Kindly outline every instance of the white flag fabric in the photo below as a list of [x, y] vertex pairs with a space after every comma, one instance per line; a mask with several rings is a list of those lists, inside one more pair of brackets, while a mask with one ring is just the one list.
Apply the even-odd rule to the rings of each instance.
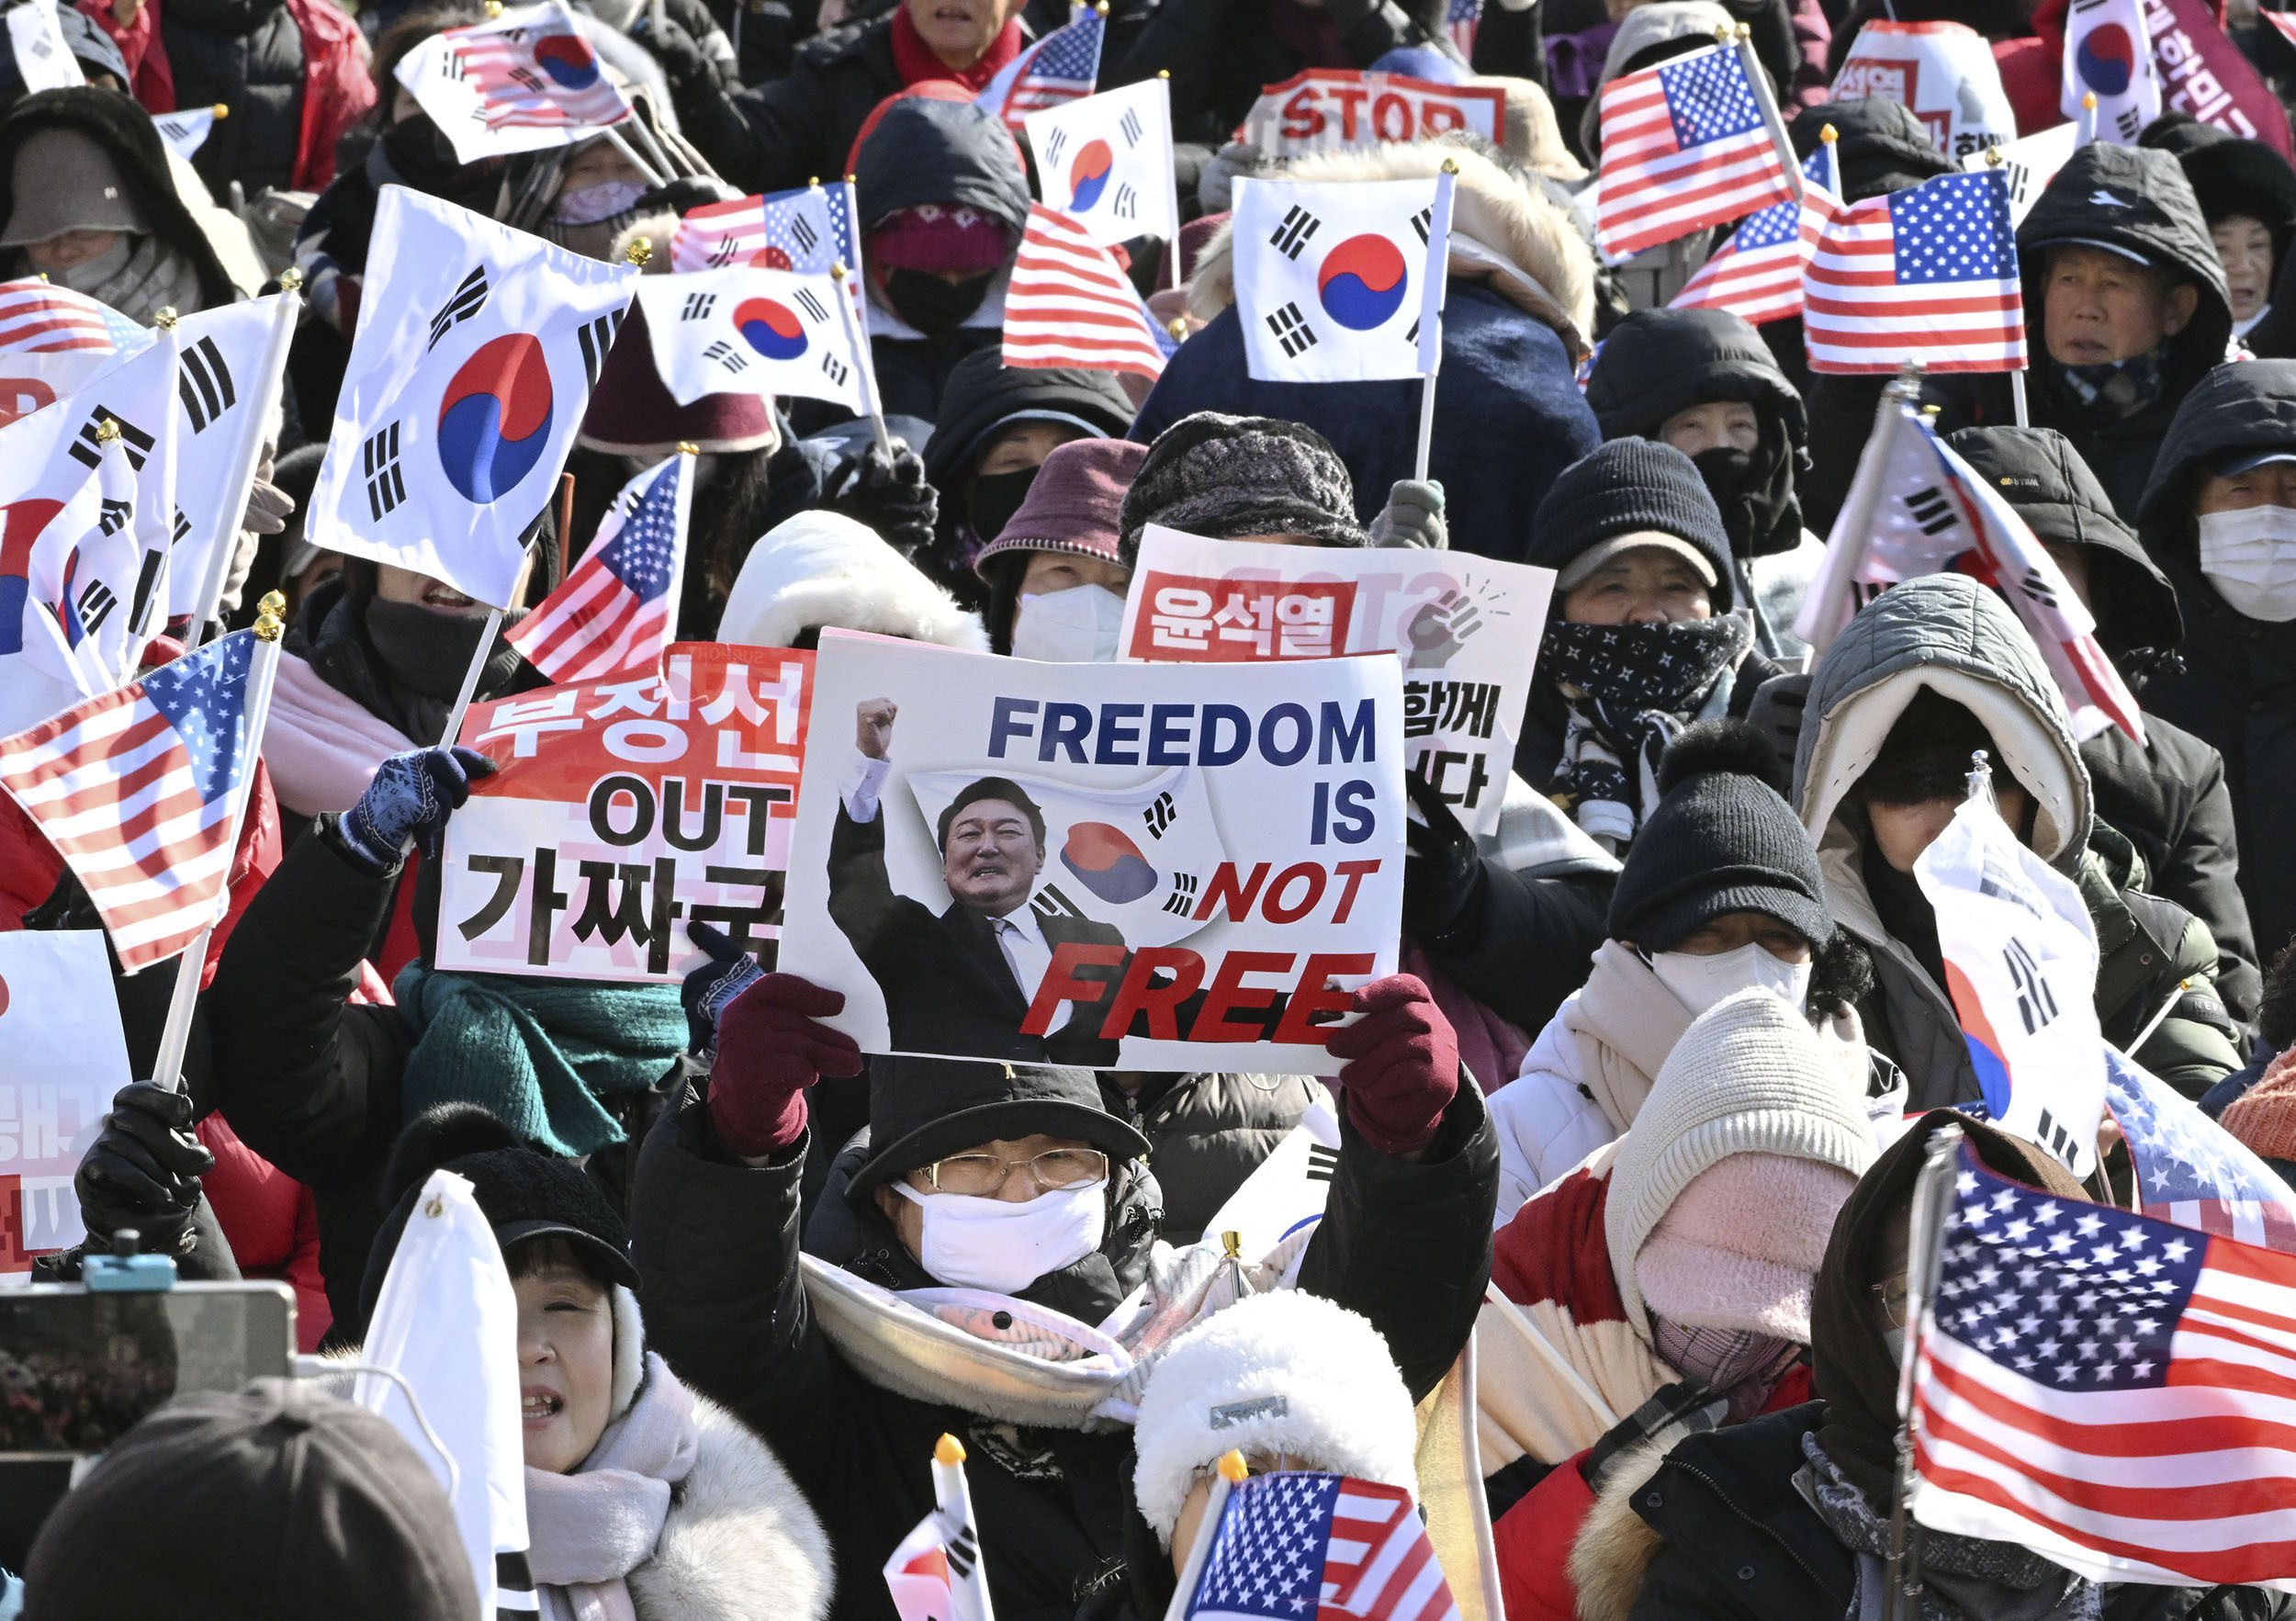
[[2018, 841], [1986, 793], [1968, 799], [1915, 863], [1914, 875], [1933, 908], [1947, 985], [1991, 1120], [2003, 1130], [2037, 1143], [2083, 1177], [2094, 1168], [2098, 1130], [2107, 1099], [2105, 1048], [2094, 1001], [2099, 952], [2091, 919], [2076, 884]]
[[76, 87], [85, 82], [84, 73], [62, 34], [57, 0], [20, 0], [7, 10], [7, 26], [15, 62], [28, 94], [50, 89]]
[[[383, 1280], [359, 1360], [395, 1372], [408, 1388], [371, 1373], [357, 1376], [353, 1399], [393, 1424], [447, 1490], [477, 1584], [481, 1615], [538, 1609], [530, 1579], [522, 1587], [500, 1579], [504, 1570], [523, 1571], [527, 1540], [516, 1300], [498, 1242], [466, 1178], [441, 1169], [433, 1172], [418, 1196]], [[437, 1447], [443, 1443], [453, 1461], [453, 1479]], [[430, 1432], [409, 1407], [409, 1390]]]
[[132, 1079], [102, 930], [18, 930], [0, 934], [0, 1188], [16, 1183], [14, 1243], [0, 1242], [0, 1282], [25, 1282], [21, 1255], [67, 1247], [84, 1237], [81, 1209], [73, 1184], [79, 1163], [97, 1135], [115, 1093]]
[[1244, 326], [1248, 374], [1257, 381], [1345, 382], [1432, 377], [1437, 371], [1454, 176], [1441, 174], [1428, 179], [1321, 184], [1245, 179], [1236, 184], [1232, 249], [1238, 316]]
[[301, 304], [296, 294], [280, 293], [180, 318], [176, 332], [180, 353], [175, 430], [177, 447], [174, 495], [179, 538], [169, 560], [168, 616], [210, 617], [223, 585], [264, 445], [274, 430], [287, 355]]
[[488, 606], [508, 607], [524, 560], [520, 537], [546, 505], [639, 273], [629, 265], [600, 263], [404, 186], [387, 186], [380, 196], [364, 301], [329, 445], [314, 490], [306, 531], [317, 546], [428, 574]]
[[152, 115], [154, 128], [163, 143], [174, 155], [186, 162], [190, 161], [205, 142], [218, 119], [228, 117], [228, 109], [224, 104], [218, 103], [211, 106]]
[[571, 11], [558, 0], [502, 10], [481, 23], [445, 30], [420, 42], [398, 63], [396, 78], [447, 137], [460, 163], [582, 142], [603, 129], [631, 118], [634, 110], [604, 67]]
[[2003, 144], [1971, 152], [1962, 159], [1962, 168], [1973, 172], [1994, 166], [1993, 158], [2008, 176], [2009, 210], [2012, 228], [2020, 224], [2048, 184], [2080, 145], [2077, 126], [2070, 121]]
[[1100, 245], [1114, 245], [1149, 235], [1176, 244], [1179, 230], [1167, 80], [1154, 78], [1028, 115], [1022, 122], [1034, 152], [1045, 205], [1073, 220]]
[[2096, 96], [2096, 138], [2111, 143], [2133, 144], [2144, 129], [2161, 114], [2164, 100], [2141, 0], [2072, 0], [2065, 19], [2061, 110], [2069, 120], [2082, 118], [2084, 95]]
[[835, 278], [741, 265], [723, 269], [644, 277], [636, 290], [658, 370], [666, 388], [681, 406], [720, 391], [819, 398], [862, 413], [872, 397], [866, 352], [856, 352], [851, 321], [838, 307], [845, 301]]

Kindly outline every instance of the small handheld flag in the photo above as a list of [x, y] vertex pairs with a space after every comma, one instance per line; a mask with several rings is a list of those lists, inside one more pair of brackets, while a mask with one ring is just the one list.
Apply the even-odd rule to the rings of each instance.
[[964, 1447], [952, 1436], [944, 1435], [935, 1446], [931, 1469], [937, 1506], [899, 1544], [883, 1570], [900, 1621], [994, 1621], [966, 1480], [963, 1473]]
[[681, 220], [670, 243], [670, 270], [681, 273], [744, 266], [814, 276], [828, 274], [833, 265], [861, 263], [854, 188], [851, 181], [839, 181], [696, 208]]
[[1001, 354], [1007, 367], [1072, 367], [1134, 373], [1153, 379], [1161, 374], [1166, 353], [1154, 322], [1134, 287], [1108, 252], [1077, 221], [1038, 204], [1031, 207], [1007, 296]]
[[1614, 80], [1602, 89], [1597, 246], [1612, 259], [1620, 259], [1796, 197], [1801, 186], [1765, 74], [1740, 46], [1716, 45]]
[[1216, 1520], [1208, 1514], [1199, 1541], [1210, 1547], [1192, 1582], [1183, 1587], [1188, 1621], [1458, 1621], [1459, 1612], [1411, 1495], [1401, 1488], [1330, 1473], [1280, 1470], [1230, 1483]]
[[822, 399], [861, 413], [868, 395], [860, 372], [870, 363], [866, 352], [857, 352], [837, 307], [848, 299], [835, 276], [736, 266], [719, 270], [643, 277], [636, 291], [658, 371], [664, 384], [681, 405], [723, 391]]
[[634, 116], [631, 108], [562, 0], [503, 10], [485, 22], [445, 30], [421, 42], [399, 62], [395, 77], [449, 139], [459, 163], [580, 142]]
[[2094, 96], [2093, 114], [2097, 137], [2119, 144], [2133, 144], [2145, 127], [2161, 115], [2163, 96], [2142, 0], [2072, 0], [2065, 17], [2061, 109], [2068, 119], [2084, 117], [2084, 97]]
[[84, 84], [84, 74], [63, 36], [60, 19], [59, 0], [20, 0], [7, 8], [7, 28], [15, 62], [26, 94]]
[[1446, 286], [1453, 174], [1443, 172], [1424, 179], [1344, 183], [1307, 183], [1254, 179], [1237, 182], [1232, 238], [1237, 315], [1244, 327], [1248, 374], [1257, 381], [1341, 382], [1433, 377], [1440, 362], [1440, 319]]
[[624, 485], [590, 546], [564, 582], [505, 638], [555, 685], [602, 681], [625, 671], [653, 672], [674, 628], [691, 508], [693, 448], [690, 445]]
[[1103, 0], [1098, 6], [1077, 6], [1069, 23], [1031, 45], [1004, 67], [974, 98], [974, 103], [999, 116], [1017, 137], [1028, 114], [1090, 96], [1096, 88], [1106, 28], [1107, 6]]
[[2129, 1149], [2139, 1206], [2145, 1214], [2191, 1228], [2281, 1250], [2296, 1250], [2296, 1192], [2248, 1147], [2188, 1099], [2117, 1051], [2107, 1052], [2107, 1105]]
[[1805, 343], [1813, 371], [1832, 373], [1888, 373], [1912, 363], [1934, 371], [1992, 371], [2024, 368], [2027, 355], [2021, 286], [2005, 175], [1991, 170], [1938, 176], [1916, 186], [1858, 202], [1837, 212], [1811, 257], [1804, 282]]
[[1801, 314], [1805, 269], [1826, 227], [1840, 206], [1833, 128], [1828, 124], [1819, 146], [1802, 165], [1804, 186], [1800, 198], [1777, 202], [1748, 217], [1670, 302], [1670, 307], [1725, 309], [1757, 325]]
[[1097, 242], [1113, 246], [1148, 234], [1176, 243], [1179, 229], [1167, 81], [1153, 79], [1029, 115], [1023, 122], [1036, 157], [1040, 186], [1046, 206], [1074, 220]]
[[164, 144], [174, 156], [189, 162], [208, 138], [216, 122], [230, 116], [226, 104], [217, 103], [210, 106], [152, 115], [153, 127]]
[[0, 283], [0, 353], [40, 355], [76, 352], [107, 355], [151, 341], [152, 332], [89, 295], [50, 284], [44, 278], [28, 277]]

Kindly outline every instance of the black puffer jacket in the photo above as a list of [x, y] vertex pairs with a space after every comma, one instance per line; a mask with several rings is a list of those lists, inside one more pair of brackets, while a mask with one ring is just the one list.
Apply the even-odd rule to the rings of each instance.
[[2200, 569], [2192, 503], [2204, 462], [2222, 450], [2253, 446], [2296, 447], [2296, 361], [2267, 360], [2223, 366], [2186, 397], [2171, 426], [2144, 498], [2139, 535], [2178, 593], [2187, 627], [2182, 672], [2162, 672], [2146, 690], [2145, 705], [2215, 747], [2222, 753], [2243, 852], [2238, 873], [2259, 949], [2267, 960], [2296, 935], [2296, 850], [2287, 836], [2289, 807], [2296, 803], [2296, 621], [2271, 623], [2242, 615], [2218, 593]]
[[160, 13], [161, 28], [179, 107], [220, 103], [230, 107], [230, 117], [218, 121], [191, 161], [218, 202], [229, 202], [230, 185], [237, 180], [249, 198], [264, 188], [288, 189], [300, 145], [305, 70], [301, 34], [283, 0], [165, 0]]
[[789, 189], [848, 172], [852, 146], [867, 117], [879, 102], [905, 88], [891, 43], [889, 17], [881, 17], [831, 30], [800, 45], [786, 74], [733, 92], [713, 73], [693, 74], [674, 85], [674, 104], [686, 136], [726, 181], [752, 193]]
[[[873, 1385], [831, 1342], [801, 1281], [799, 1197], [804, 1144], [760, 1167], [737, 1162], [719, 1143], [690, 1086], [647, 1136], [639, 1158], [631, 1220], [634, 1255], [646, 1278], [648, 1337], [689, 1385], [732, 1408], [783, 1457], [828, 1530], [840, 1564], [836, 1621], [893, 1621], [894, 1608], [876, 1570], [932, 1505], [929, 1460], [941, 1433], [960, 1435], [972, 1454], [966, 1467], [996, 1612], [1006, 1621], [1061, 1621], [1115, 1613], [1124, 1588], [1122, 1559], [1133, 1534], [1129, 1432], [1093, 1434], [1018, 1425]], [[1432, 1389], [1466, 1343], [1490, 1268], [1488, 1222], [1496, 1197], [1497, 1146], [1479, 1094], [1469, 1085], [1458, 1092], [1423, 1162], [1382, 1157], [1347, 1125], [1323, 1222], [1304, 1256], [1299, 1285], [1366, 1314], [1385, 1335], [1415, 1396]], [[905, 1289], [929, 1281], [873, 1209], [855, 1210], [835, 1172], [805, 1233], [805, 1249], [878, 1284]], [[1119, 1204], [1102, 1247], [1123, 1289], [1139, 1280], [1148, 1237], [1131, 1201]]]
[[[2143, 745], [2115, 726], [2084, 741], [2079, 751], [2091, 774], [2097, 816], [2133, 842], [2150, 876], [2150, 891], [2187, 908], [2207, 924], [2219, 951], [2218, 990], [2234, 1019], [2251, 1020], [2261, 987], [2255, 940], [2239, 885], [2240, 860], [2236, 826], [2223, 760], [2213, 747], [2159, 715], [2147, 714]], [[1949, 436], [1952, 448], [2004, 496], [2046, 546], [2077, 549], [2088, 573], [2087, 595], [2101, 646], [2141, 695], [2155, 670], [2172, 662], [2184, 628], [2174, 588], [2110, 507], [2100, 486], [2064, 437], [2051, 429], [1964, 429]]]
[[1203, 1236], [1212, 1217], [1286, 1136], [1322, 1093], [1321, 1085], [1304, 1076], [1200, 1072], [1152, 1075], [1134, 1091], [1128, 1091], [1103, 1074], [1099, 1083], [1105, 1108], [1138, 1129], [1152, 1143], [1149, 1164], [1164, 1196], [1160, 1236], [1182, 1247]]

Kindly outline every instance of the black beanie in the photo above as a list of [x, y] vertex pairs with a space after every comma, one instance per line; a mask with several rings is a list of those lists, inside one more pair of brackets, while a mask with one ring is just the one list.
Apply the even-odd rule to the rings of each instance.
[[1669, 749], [1660, 767], [1660, 801], [1638, 831], [1615, 885], [1606, 925], [1607, 935], [1650, 951], [1670, 951], [1698, 929], [1728, 913], [1751, 910], [1777, 917], [1819, 950], [1832, 940], [1836, 926], [1826, 906], [1816, 849], [1799, 819], [1773, 783], [1778, 762], [1765, 737], [1743, 722], [1708, 722], [1687, 728]]
[[1678, 537], [1703, 559], [1713, 578], [1710, 598], [1714, 613], [1726, 613], [1736, 605], [1730, 546], [1718, 509], [1693, 461], [1677, 448], [1659, 441], [1627, 438], [1607, 442], [1561, 471], [1536, 510], [1525, 561], [1567, 576], [1571, 564], [1604, 541], [1640, 531]]

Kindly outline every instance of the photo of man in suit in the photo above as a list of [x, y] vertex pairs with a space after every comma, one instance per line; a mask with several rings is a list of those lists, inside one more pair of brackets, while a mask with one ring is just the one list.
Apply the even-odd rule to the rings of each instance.
[[[1074, 1007], [1064, 1024], [1042, 1036], [1023, 1035], [1019, 1029], [1056, 947], [1066, 942], [1125, 946], [1120, 931], [1108, 924], [1065, 915], [1040, 916], [1028, 905], [1047, 856], [1043, 812], [1019, 785], [1003, 777], [982, 777], [962, 789], [940, 816], [934, 833], [951, 904], [940, 913], [892, 889], [886, 869], [882, 790], [892, 771], [891, 740], [898, 706], [886, 697], [856, 705], [856, 759], [842, 782], [828, 857], [828, 912], [884, 994], [893, 1047], [907, 1053], [979, 1056], [1013, 1062], [1109, 1068], [1117, 1061], [1118, 1043], [1098, 1034], [1108, 1002]], [[1120, 980], [1122, 962], [1077, 972], [1081, 979]]]

